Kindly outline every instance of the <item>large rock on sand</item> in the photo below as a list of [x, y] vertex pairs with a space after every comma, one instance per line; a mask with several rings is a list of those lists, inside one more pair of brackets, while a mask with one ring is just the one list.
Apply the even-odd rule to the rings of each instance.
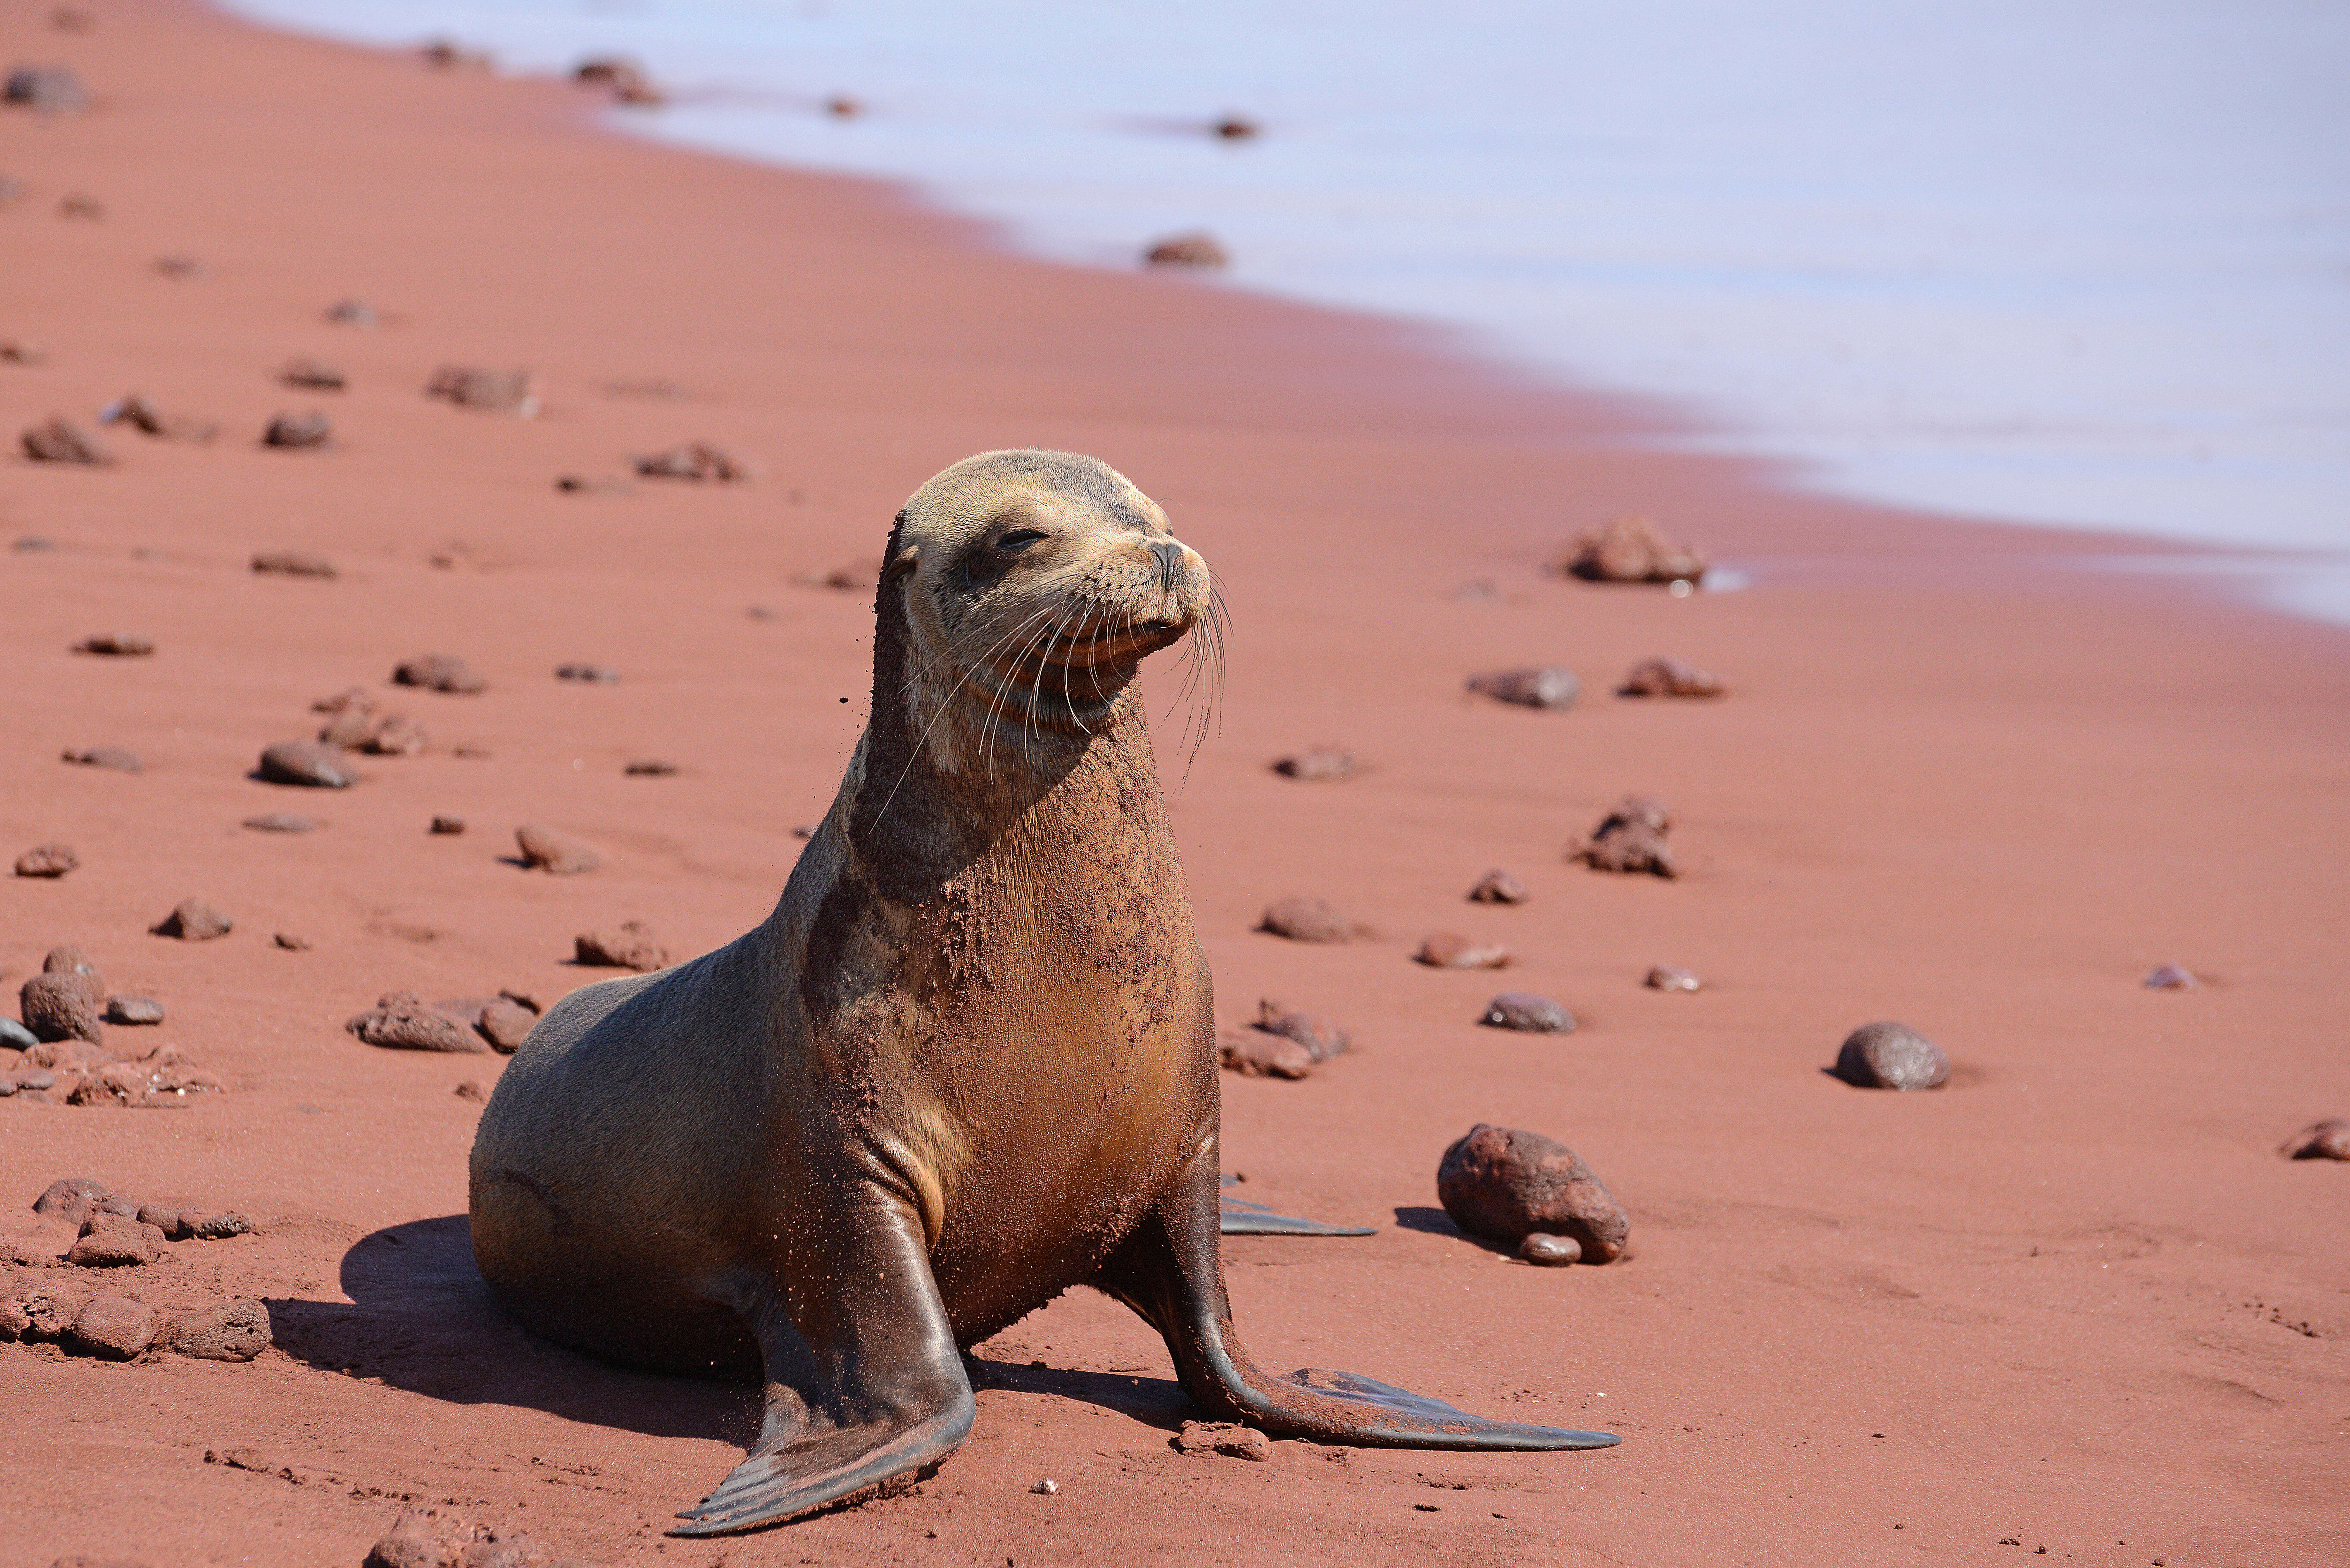
[[1628, 1219], [1601, 1182], [1573, 1149], [1540, 1134], [1479, 1124], [1447, 1149], [1438, 1171], [1438, 1192], [1445, 1210], [1464, 1231], [1514, 1248], [1534, 1232], [1571, 1236], [1579, 1243], [1584, 1260], [1604, 1263], [1622, 1255], [1628, 1239]]
[[1898, 1022], [1882, 1021], [1856, 1029], [1842, 1044], [1834, 1071], [1835, 1076], [1855, 1086], [1908, 1092], [1942, 1088], [1949, 1081], [1950, 1070], [1946, 1055], [1933, 1042]]
[[397, 992], [381, 995], [375, 1008], [347, 1020], [346, 1029], [365, 1043], [378, 1047], [458, 1054], [485, 1054], [492, 1048], [469, 1023], [428, 1006], [414, 992]]

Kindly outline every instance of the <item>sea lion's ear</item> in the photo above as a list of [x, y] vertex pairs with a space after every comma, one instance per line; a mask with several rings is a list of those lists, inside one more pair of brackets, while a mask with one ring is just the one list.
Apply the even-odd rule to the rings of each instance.
[[901, 545], [900, 540], [908, 514], [901, 509], [895, 515], [888, 542], [885, 547], [883, 573], [885, 579], [912, 566], [918, 560], [919, 545], [910, 544]]

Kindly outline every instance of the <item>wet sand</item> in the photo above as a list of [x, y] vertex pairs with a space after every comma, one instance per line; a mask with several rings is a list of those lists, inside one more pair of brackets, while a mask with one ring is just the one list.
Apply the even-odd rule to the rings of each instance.
[[[442, 1502], [594, 1562], [1978, 1562], [2336, 1563], [2350, 1551], [2341, 1499], [2350, 1378], [2350, 1168], [2275, 1156], [2295, 1127], [2348, 1113], [2350, 639], [2062, 561], [2147, 545], [1853, 508], [1773, 486], [1767, 472], [1647, 449], [1663, 411], [1513, 384], [1403, 328], [1240, 296], [1187, 277], [1092, 274], [1012, 257], [889, 191], [652, 148], [594, 126], [590, 95], [273, 36], [177, 3], [97, 8], [91, 33], [53, 30], [47, 3], [0, 7], [0, 59], [72, 64], [94, 98], [78, 116], [0, 111], [2, 337], [42, 346], [45, 364], [0, 364], [5, 434], [134, 392], [221, 428], [208, 445], [108, 430], [109, 469], [0, 461], [0, 535], [55, 543], [4, 554], [9, 670], [0, 849], [72, 844], [78, 871], [0, 883], [0, 987], [11, 993], [63, 941], [170, 1012], [161, 1029], [109, 1031], [118, 1052], [171, 1043], [229, 1085], [177, 1112], [0, 1103], [0, 1244], [54, 1257], [72, 1234], [26, 1206], [56, 1176], [253, 1216], [260, 1232], [90, 1285], [165, 1305], [229, 1293], [268, 1300], [279, 1345], [249, 1366], [165, 1357], [123, 1366], [0, 1345], [12, 1457], [9, 1562], [357, 1563], [408, 1499]], [[1279, 1446], [1268, 1465], [1172, 1450], [1187, 1406], [1156, 1339], [1113, 1303], [1080, 1293], [983, 1345], [978, 1429], [918, 1492], [728, 1542], [662, 1542], [660, 1529], [735, 1463], [756, 1422], [748, 1391], [608, 1369], [506, 1325], [471, 1272], [461, 1220], [474, 1101], [501, 1060], [373, 1050], [340, 1027], [383, 992], [555, 996], [599, 975], [568, 962], [575, 932], [641, 919], [681, 958], [762, 919], [837, 783], [867, 705], [870, 596], [797, 582], [876, 556], [896, 505], [948, 461], [1014, 443], [1095, 452], [1157, 497], [1222, 578], [1236, 627], [1217, 727], [1193, 759], [1160, 727], [1161, 761], [1227, 1022], [1274, 995], [1345, 1023], [1358, 1047], [1300, 1083], [1225, 1077], [1225, 1160], [1251, 1199], [1379, 1233], [1226, 1243], [1238, 1322], [1262, 1363], [1351, 1368], [1491, 1414], [1624, 1432], [1607, 1453], [1452, 1456]], [[1435, 1205], [1437, 1158], [1475, 1120], [1542, 1130], [1580, 1150], [1631, 1213], [1634, 1257], [1603, 1268], [1530, 1269], [1456, 1234]], [[1544, 576], [1568, 536], [1633, 509], [1756, 575], [1751, 590], [1683, 597]], [[363, 757], [348, 791], [296, 791], [248, 777], [264, 745], [312, 733], [311, 701], [358, 683], [427, 730], [425, 755]], [[1848, 1029], [1889, 1016], [1938, 1039], [1959, 1070], [1939, 1094], [1870, 1094], [1824, 1075]], [[1626, 792], [1669, 798], [1680, 878], [1605, 877], [1563, 855]], [[624, 480], [628, 457], [702, 439], [757, 462], [756, 481], [558, 494], [557, 473]], [[469, 412], [421, 393], [443, 363], [537, 371], [539, 418]], [[1473, 670], [1552, 661], [1584, 679], [1572, 712], [1508, 709], [1461, 691]], [[1266, 902], [1325, 896], [1375, 934], [1322, 948], [1252, 932]], [[1718, 702], [1617, 700], [1615, 680], [1655, 654], [1721, 674]], [[1514, 1036], [1472, 1022], [1499, 990], [1552, 994], [1582, 1020], [1569, 1036]], [[554, 878], [513, 863], [525, 821], [587, 837], [608, 864]], [[1512, 947], [1507, 971], [1439, 971], [1409, 961], [1422, 936], [1449, 929]], [[399, 660], [441, 651], [487, 676], [476, 697], [390, 687]], [[1315, 742], [1354, 748], [1366, 769], [1342, 784], [1286, 780], [1266, 764]], [[187, 944], [146, 930], [192, 895], [235, 917], [228, 938]], [[268, 419], [321, 409], [331, 451], [264, 449]], [[254, 575], [253, 553], [328, 554], [335, 581]], [[293, 390], [273, 379], [297, 354], [340, 366], [348, 391]], [[138, 776], [61, 763], [63, 748], [135, 749]], [[1463, 900], [1498, 866], [1533, 889], [1517, 908]], [[144, 659], [68, 652], [111, 630], [153, 638]], [[1659, 962], [1704, 975], [1694, 996], [1641, 988]], [[321, 821], [300, 836], [239, 827], [273, 809]], [[349, 296], [385, 312], [372, 331], [323, 320]], [[2172, 961], [2205, 979], [2192, 993], [2140, 985]], [[556, 680], [568, 660], [611, 665], [617, 684]], [[92, 1271], [15, 1267], [13, 1293]], [[296, 1479], [203, 1459], [252, 1448]]]

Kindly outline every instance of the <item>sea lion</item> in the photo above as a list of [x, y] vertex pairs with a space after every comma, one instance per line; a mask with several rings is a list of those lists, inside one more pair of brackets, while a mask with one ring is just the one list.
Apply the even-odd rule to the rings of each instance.
[[975, 1401], [959, 1353], [1081, 1283], [1121, 1299], [1164, 1335], [1184, 1388], [1211, 1417], [1286, 1435], [1362, 1446], [1567, 1449], [1614, 1444], [1615, 1435], [1491, 1421], [1354, 1375], [1310, 1370], [1278, 1378], [1252, 1365], [1234, 1334], [1219, 1263], [1219, 1089], [1211, 983], [1160, 792], [1136, 672], [1142, 658], [1212, 622], [1210, 574], [1154, 504], [1110, 467], [1070, 453], [999, 451], [958, 462], [924, 485], [896, 516], [877, 594], [871, 715], [833, 804], [767, 920], [735, 942], [674, 969], [588, 985], [548, 1012], [513, 1058], [482, 1117], [471, 1160], [472, 1243], [482, 1272], [517, 1318], [545, 1336], [603, 1357], [672, 1371], [764, 1371], [766, 1406], [756, 1448], [675, 1532], [707, 1536], [777, 1522], [935, 1468], [970, 1431]]

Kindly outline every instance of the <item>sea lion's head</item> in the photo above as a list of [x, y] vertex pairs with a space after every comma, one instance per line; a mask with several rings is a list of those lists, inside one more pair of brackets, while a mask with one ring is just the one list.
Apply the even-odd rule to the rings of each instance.
[[1101, 731], [1144, 657], [1180, 640], [1211, 614], [1212, 588], [1205, 561], [1172, 535], [1164, 511], [1114, 469], [1090, 457], [1043, 451], [999, 451], [971, 457], [943, 471], [915, 493], [897, 517], [878, 596], [882, 641], [895, 629], [903, 640], [902, 692], [921, 743], [942, 770], [983, 761], [992, 773], [1000, 756], [1052, 737], [1079, 740]]

